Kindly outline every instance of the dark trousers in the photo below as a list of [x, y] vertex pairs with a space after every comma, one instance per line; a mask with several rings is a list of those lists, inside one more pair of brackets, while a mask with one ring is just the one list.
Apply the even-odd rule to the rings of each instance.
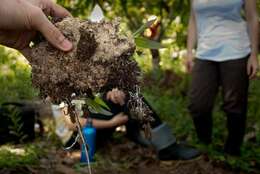
[[[126, 124], [127, 132], [126, 136], [131, 140], [137, 143], [141, 143], [137, 141], [140, 133], [141, 128], [142, 130], [142, 125], [140, 125], [139, 121], [131, 118], [131, 116], [129, 114], [129, 111], [126, 105], [122, 106], [112, 103], [114, 102], [104, 100], [111, 110], [111, 111], [113, 115], [112, 116], [108, 116], [100, 114], [90, 114], [90, 117], [95, 119], [106, 120], [112, 119], [112, 117], [113, 117], [121, 112], [124, 112], [125, 114], [129, 115], [129, 120], [128, 121]], [[97, 136], [96, 141], [97, 139], [97, 145], [102, 146], [100, 147], [104, 146], [111, 137], [115, 129], [116, 128], [109, 128], [107, 129], [101, 129], [97, 130]], [[153, 122], [150, 123], [152, 129], [157, 127], [163, 123], [158, 115], [151, 106], [145, 99], [146, 98], [142, 97], [143, 102], [145, 103], [152, 112], [150, 116], [153, 118]]]
[[227, 116], [227, 127], [229, 132], [225, 146], [225, 150], [228, 152], [230, 151], [234, 151], [238, 152], [242, 143], [245, 132], [246, 122], [247, 102], [249, 81], [247, 73], [247, 58], [242, 58], [242, 59], [220, 62], [209, 61], [196, 59], [192, 74], [191, 88], [189, 94], [190, 99], [189, 110], [194, 122], [195, 127], [199, 140], [207, 144], [211, 142], [212, 130], [212, 112], [216, 96], [220, 87], [222, 88], [223, 104], [223, 109]]

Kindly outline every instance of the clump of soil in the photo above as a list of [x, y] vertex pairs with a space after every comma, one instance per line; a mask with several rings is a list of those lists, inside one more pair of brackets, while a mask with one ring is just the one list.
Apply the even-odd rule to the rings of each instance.
[[[149, 115], [149, 109], [142, 104], [138, 93], [136, 101], [132, 101], [131, 95], [135, 95], [139, 85], [140, 70], [137, 64], [132, 58], [136, 47], [132, 37], [121, 35], [119, 29], [120, 20], [108, 21], [103, 21], [98, 23], [87, 20], [82, 20], [75, 18], [66, 18], [61, 21], [54, 24], [73, 44], [73, 50], [69, 52], [63, 52], [55, 48], [45, 40], [41, 39], [36, 43], [31, 50], [29, 61], [32, 67], [32, 79], [34, 86], [40, 90], [40, 94], [44, 97], [49, 96], [53, 102], [59, 103], [63, 101], [70, 105], [72, 98], [76, 97], [79, 98], [92, 97], [93, 94], [105, 92], [113, 88], [118, 88], [130, 96], [128, 102], [129, 110], [132, 110], [132, 118], [138, 119], [148, 133], [149, 129], [149, 123], [151, 119]], [[72, 122], [75, 122], [73, 109], [70, 109], [69, 113], [72, 117]], [[137, 100], [137, 104], [133, 105]]]
[[85, 95], [89, 96], [94, 93], [103, 92], [112, 88], [116, 87], [126, 91], [134, 91], [135, 86], [138, 85], [138, 78], [140, 71], [136, 62], [131, 58], [135, 50], [135, 45], [132, 38], [121, 35], [119, 31], [119, 20], [109, 21], [104, 21], [97, 23], [86, 20], [82, 20], [75, 18], [65, 18], [63, 21], [54, 23], [73, 44], [73, 51], [66, 53], [58, 50], [44, 40], [36, 44], [32, 49], [30, 61], [32, 68], [32, 77], [33, 83], [40, 91], [41, 95], [46, 96], [50, 96], [54, 101], [58, 102], [70, 100], [72, 94], [74, 93], [78, 96]]

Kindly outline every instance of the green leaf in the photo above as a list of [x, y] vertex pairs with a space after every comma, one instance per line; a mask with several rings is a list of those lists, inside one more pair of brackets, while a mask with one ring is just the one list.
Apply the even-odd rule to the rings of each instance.
[[156, 20], [157, 19], [152, 19], [154, 20], [151, 20], [144, 24], [135, 32], [134, 32], [133, 36], [136, 37], [140, 36], [140, 34], [144, 32], [144, 30], [150, 27]]
[[86, 99], [86, 104], [87, 104], [91, 113], [99, 113], [103, 115], [109, 116], [113, 115], [112, 113], [106, 110], [100, 105], [95, 101], [95, 98], [94, 100], [89, 98]]
[[164, 47], [161, 43], [151, 40], [148, 39], [143, 37], [136, 37], [135, 39], [135, 43], [137, 47], [146, 48], [153, 49], [157, 49], [164, 48]]
[[99, 95], [96, 95], [94, 99], [95, 102], [101, 106], [107, 109], [107, 110], [111, 110], [110, 109], [107, 104], [103, 101]]

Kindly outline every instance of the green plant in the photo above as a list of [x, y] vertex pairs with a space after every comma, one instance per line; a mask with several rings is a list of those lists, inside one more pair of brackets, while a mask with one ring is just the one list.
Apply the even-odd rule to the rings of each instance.
[[28, 165], [37, 165], [39, 161], [39, 157], [43, 155], [44, 153], [37, 145], [33, 144], [27, 144], [22, 148], [18, 148], [12, 145], [8, 145], [2, 146], [0, 148], [0, 168], [14, 168], [23, 166]]
[[32, 87], [31, 78], [31, 69], [28, 62], [16, 51], [0, 46], [0, 90], [0, 104], [4, 102], [9, 101], [26, 100], [35, 98], [38, 94], [37, 90]]
[[[251, 81], [249, 96], [248, 113], [246, 136], [250, 135], [248, 139], [245, 139], [242, 149], [242, 156], [237, 158], [226, 156], [223, 152], [223, 147], [227, 134], [227, 130], [225, 125], [226, 121], [225, 113], [221, 110], [222, 102], [222, 96], [218, 95], [213, 114], [214, 123], [213, 136], [213, 143], [209, 146], [202, 146], [198, 141], [195, 133], [193, 124], [187, 109], [188, 101], [187, 93], [190, 79], [188, 75], [178, 73], [181, 79], [177, 83], [171, 82], [175, 85], [169, 87], [165, 86], [161, 86], [159, 80], [162, 76], [158, 75], [155, 79], [147, 74], [149, 80], [149, 84], [143, 88], [145, 97], [158, 113], [164, 121], [171, 125], [173, 131], [179, 141], [185, 141], [197, 147], [208, 154], [209, 158], [222, 166], [226, 166], [235, 171], [241, 171], [255, 173], [259, 173], [260, 159], [260, 134], [259, 127], [260, 123], [258, 118], [260, 113], [259, 108], [260, 102], [259, 98], [260, 92], [259, 86], [260, 82], [259, 76], [256, 80]], [[180, 67], [173, 65], [172, 69], [178, 72]], [[157, 72], [157, 74], [163, 74], [163, 72]]]
[[10, 135], [14, 136], [14, 138], [19, 140], [20, 143], [22, 143], [27, 137], [28, 136], [24, 134], [23, 129], [23, 125], [24, 127], [22, 120], [22, 116], [21, 118], [20, 113], [17, 109], [13, 109], [8, 116], [9, 116], [11, 123], [8, 128], [9, 128]]

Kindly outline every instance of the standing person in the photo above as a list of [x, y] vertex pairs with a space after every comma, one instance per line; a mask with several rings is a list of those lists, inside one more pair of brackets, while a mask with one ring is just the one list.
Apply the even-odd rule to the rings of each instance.
[[[192, 73], [192, 78], [189, 96], [190, 100], [189, 111], [192, 116], [197, 134], [200, 141], [206, 144], [212, 143], [212, 111], [216, 95], [220, 86], [221, 86], [223, 98], [223, 109], [227, 116], [227, 120], [228, 136], [225, 144], [224, 151], [231, 155], [240, 155], [240, 150], [245, 132], [246, 123], [247, 103], [249, 79], [255, 78], [258, 68], [258, 16], [256, 6], [256, 0], [192, 0], [191, 4], [191, 13], [189, 22], [187, 47], [188, 51], [188, 57], [186, 63], [187, 70]], [[197, 43], [196, 60], [193, 59], [192, 51]], [[242, 15], [243, 10], [246, 21]]]

